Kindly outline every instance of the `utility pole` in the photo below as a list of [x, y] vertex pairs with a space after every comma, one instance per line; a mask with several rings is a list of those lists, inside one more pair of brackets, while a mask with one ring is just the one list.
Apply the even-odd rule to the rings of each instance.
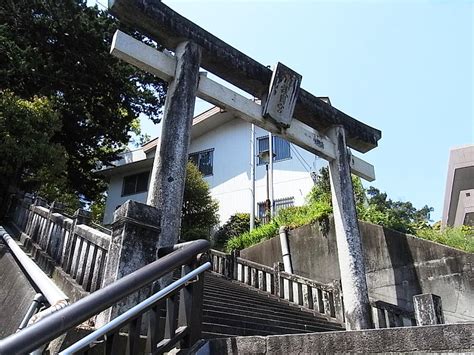
[[251, 131], [250, 152], [251, 174], [250, 173], [251, 185], [251, 195], [250, 218], [250, 232], [255, 228], [255, 126], [252, 122], [251, 127]]

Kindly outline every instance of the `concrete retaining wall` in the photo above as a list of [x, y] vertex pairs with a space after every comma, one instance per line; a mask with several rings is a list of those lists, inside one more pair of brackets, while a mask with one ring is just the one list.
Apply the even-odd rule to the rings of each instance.
[[[368, 223], [359, 222], [364, 248], [369, 294], [371, 298], [398, 305], [413, 311], [413, 295], [423, 293], [433, 293], [441, 296], [446, 322], [474, 321], [474, 254], [467, 253], [435, 243], [400, 233]], [[329, 232], [323, 236], [318, 225], [306, 226], [290, 231], [289, 243], [294, 273], [306, 277], [327, 283], [340, 278], [333, 221], [331, 218]], [[277, 237], [241, 251], [241, 256], [246, 259], [270, 266], [275, 262], [282, 261], [279, 238]]]
[[474, 349], [474, 323], [460, 324], [396, 328], [367, 330], [363, 331], [333, 332], [292, 335], [280, 335], [264, 337], [244, 337], [213, 339], [191, 353], [198, 354], [317, 354], [340, 353], [367, 353], [390, 354], [398, 353], [411, 354], [435, 354], [458, 353], [471, 354]]
[[12, 334], [16, 331], [31, 304], [36, 293], [33, 287], [27, 278], [11, 253], [9, 248], [0, 241], [0, 339]]

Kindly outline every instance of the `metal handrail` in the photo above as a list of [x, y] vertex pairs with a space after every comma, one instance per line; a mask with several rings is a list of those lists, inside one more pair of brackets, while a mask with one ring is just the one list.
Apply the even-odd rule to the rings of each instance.
[[8, 246], [9, 248], [28, 275], [33, 281], [52, 307], [60, 306], [63, 307], [68, 303], [69, 299], [56, 285], [41, 269], [35, 262], [31, 260], [6, 231], [3, 226], [0, 226], [0, 235]]
[[80, 324], [108, 308], [120, 300], [157, 280], [171, 271], [192, 261], [199, 254], [203, 253], [209, 249], [209, 242], [204, 240], [197, 240], [181, 249], [159, 259], [101, 289], [58, 311], [39, 322], [28, 327], [0, 341], [0, 354], [7, 354], [26, 353], [34, 350], [56, 338], [72, 328]]
[[212, 263], [207, 262], [206, 263], [195, 269], [158, 292], [109, 322], [103, 326], [59, 353], [59, 355], [64, 355], [73, 354], [85, 348], [103, 336], [116, 329], [120, 328], [132, 319], [145, 311], [159, 301], [165, 298], [184, 286], [188, 282], [210, 268]]

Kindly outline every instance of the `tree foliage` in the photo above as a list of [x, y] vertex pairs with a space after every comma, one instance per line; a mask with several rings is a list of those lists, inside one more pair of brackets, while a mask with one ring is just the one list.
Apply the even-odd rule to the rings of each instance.
[[[100, 178], [92, 173], [98, 163], [109, 163], [116, 159], [118, 151], [127, 143], [136, 118], [142, 113], [158, 122], [160, 109], [164, 101], [164, 84], [153, 76], [140, 71], [111, 56], [109, 52], [112, 37], [119, 24], [116, 20], [103, 11], [86, 6], [86, 1], [76, 0], [8, 0], [0, 2], [0, 84], [0, 90], [9, 90], [21, 98], [32, 101], [35, 96], [47, 98], [59, 121], [50, 138], [53, 143], [62, 146], [65, 152], [64, 183], [71, 190], [93, 200], [105, 187]], [[26, 142], [29, 138], [26, 132], [19, 140]]]
[[368, 206], [364, 209], [359, 217], [364, 220], [369, 222], [387, 227], [405, 233], [416, 234], [417, 230], [427, 227], [430, 219], [430, 213], [434, 209], [426, 205], [420, 209], [415, 208], [411, 202], [394, 201], [388, 198], [386, 193], [381, 192], [376, 188], [370, 186], [367, 190], [368, 202]]
[[218, 211], [219, 207], [217, 202], [212, 199], [210, 193], [208, 184], [203, 179], [202, 175], [196, 166], [190, 162], [187, 162], [185, 186], [183, 201], [181, 229], [181, 239], [188, 241], [203, 238], [208, 239], [212, 227], [219, 223]]
[[52, 136], [61, 129], [61, 122], [48, 99], [43, 97], [34, 97], [30, 100], [22, 99], [8, 91], [0, 91], [0, 177], [0, 200], [4, 201], [9, 187], [15, 187], [27, 189], [37, 187], [55, 180], [61, 180], [64, 176], [64, 169], [66, 162], [66, 153], [61, 145], [52, 142]]
[[[223, 247], [227, 242], [230, 238], [236, 237], [244, 233], [249, 231], [250, 227], [250, 213], [236, 213], [229, 218], [217, 231], [214, 236], [214, 240], [217, 247]], [[257, 218], [255, 221], [255, 227], [260, 226], [260, 222]]]
[[[387, 194], [372, 186], [367, 189], [363, 187], [360, 177], [352, 176], [352, 180], [354, 191], [354, 195], [359, 219], [363, 220], [405, 233], [415, 234], [418, 229], [428, 226], [430, 214], [434, 209], [426, 205], [420, 209], [415, 208], [411, 202], [395, 201], [387, 197]], [[309, 203], [326, 203], [331, 201], [331, 189], [328, 168], [322, 168], [319, 174], [318, 180], [309, 195]]]

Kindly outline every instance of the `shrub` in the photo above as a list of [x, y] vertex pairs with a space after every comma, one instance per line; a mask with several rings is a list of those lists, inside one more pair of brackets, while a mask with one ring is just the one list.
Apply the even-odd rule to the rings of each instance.
[[229, 239], [226, 245], [226, 250], [229, 252], [233, 250], [240, 250], [251, 246], [275, 236], [280, 226], [286, 226], [290, 228], [295, 228], [303, 225], [312, 223], [326, 219], [331, 211], [331, 206], [326, 202], [315, 202], [308, 205], [296, 207], [290, 207], [282, 209], [279, 211], [277, 216], [269, 223], [256, 228], [250, 232], [246, 232], [238, 236], [233, 237]]
[[472, 253], [474, 253], [474, 227], [464, 226], [459, 227], [453, 227], [455, 228], [448, 227], [444, 229], [438, 229], [430, 227], [420, 229], [416, 232], [416, 236], [425, 239], [442, 244]]
[[212, 199], [208, 185], [195, 165], [189, 162], [186, 168], [186, 176], [183, 200], [181, 232], [181, 239], [188, 241], [202, 238], [207, 240], [211, 228], [219, 222], [218, 211], [219, 207], [217, 202]]
[[279, 227], [275, 221], [269, 223], [256, 228], [250, 232], [246, 232], [239, 236], [229, 239], [226, 245], [226, 251], [229, 252], [233, 250], [239, 250], [244, 249], [265, 240], [272, 238], [277, 232]]
[[[230, 217], [228, 221], [218, 229], [214, 236], [215, 244], [219, 247], [223, 247], [230, 238], [236, 237], [244, 233], [249, 231], [250, 227], [250, 214], [246, 213], [236, 213]], [[257, 218], [255, 221], [255, 226], [259, 227], [259, 221]]]

